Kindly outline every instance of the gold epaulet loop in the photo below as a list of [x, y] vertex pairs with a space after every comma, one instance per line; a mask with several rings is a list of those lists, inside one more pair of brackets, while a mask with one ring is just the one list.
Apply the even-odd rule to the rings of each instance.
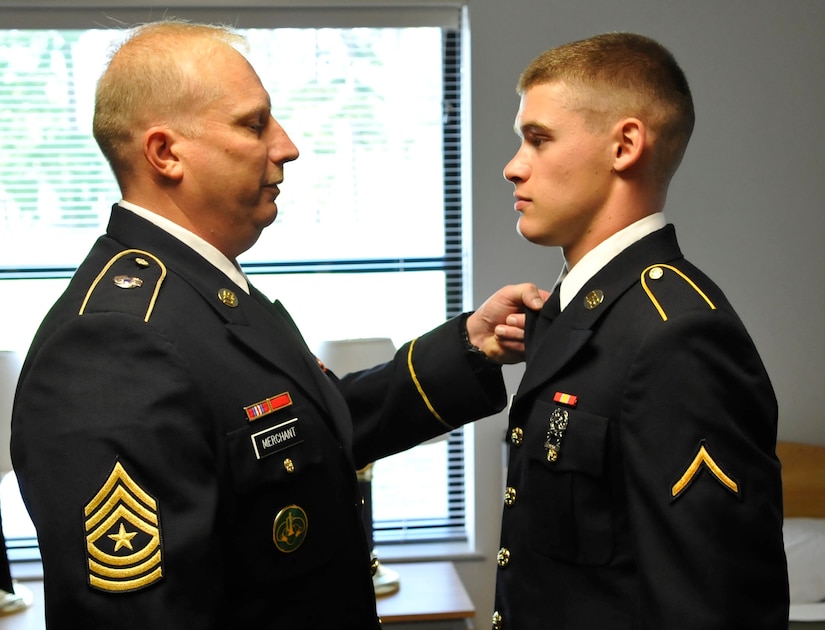
[[[151, 253], [142, 250], [128, 249], [117, 254], [109, 260], [89, 287], [78, 314], [82, 315], [90, 310], [90, 304], [94, 293], [101, 287], [101, 281], [111, 274], [115, 274], [111, 278], [113, 285], [118, 290], [151, 290], [145, 305], [141, 299], [139, 316], [147, 323], [150, 319], [162, 284], [167, 274], [167, 269], [162, 261]], [[154, 283], [153, 289], [150, 283], [145, 283], [143, 278], [150, 278]], [[105, 298], [100, 298], [105, 302]]]
[[661, 281], [665, 275], [665, 270], [673, 272], [693, 289], [708, 305], [713, 310], [717, 309], [715, 305], [703, 291], [687, 276], [681, 271], [673, 266], [665, 264], [656, 264], [648, 267], [643, 271], [640, 278], [642, 286], [652, 303], [659, 313], [663, 321], [667, 321], [668, 317], [664, 309], [648, 284], [648, 280]]

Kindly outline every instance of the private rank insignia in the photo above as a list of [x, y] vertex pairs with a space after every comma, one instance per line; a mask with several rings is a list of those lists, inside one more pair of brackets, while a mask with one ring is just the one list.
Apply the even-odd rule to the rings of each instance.
[[672, 485], [671, 496], [674, 501], [680, 497], [692, 484], [702, 470], [706, 470], [725, 488], [741, 500], [742, 496], [739, 483], [734, 479], [726, 474], [721, 467], [710, 454], [705, 440], [701, 440], [696, 454], [686, 470], [679, 479]]
[[118, 461], [102, 487], [84, 509], [88, 574], [88, 583], [95, 589], [110, 592], [127, 592], [142, 589], [163, 578], [163, 563], [157, 501], [138, 486]]

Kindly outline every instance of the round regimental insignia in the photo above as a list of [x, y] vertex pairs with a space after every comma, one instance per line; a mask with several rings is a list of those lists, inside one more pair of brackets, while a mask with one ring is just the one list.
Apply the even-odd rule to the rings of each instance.
[[308, 525], [307, 515], [303, 509], [296, 505], [291, 505], [282, 509], [277, 515], [274, 520], [273, 529], [273, 542], [278, 550], [285, 553], [290, 553], [296, 550], [304, 541], [306, 537]]

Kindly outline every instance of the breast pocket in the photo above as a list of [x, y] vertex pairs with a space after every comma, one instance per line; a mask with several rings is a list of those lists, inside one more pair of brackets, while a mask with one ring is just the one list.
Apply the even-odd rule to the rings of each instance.
[[612, 558], [614, 551], [613, 519], [609, 484], [605, 476], [605, 464], [608, 421], [605, 417], [558, 407], [553, 402], [540, 402], [532, 408], [529, 425], [549, 428], [551, 418], [557, 408], [564, 412], [566, 424], [560, 436], [550, 440], [558, 443], [558, 455], [556, 461], [549, 461], [545, 443], [531, 445], [526, 479], [530, 544], [535, 551], [561, 561], [594, 566], [606, 564]]
[[263, 486], [288, 482], [294, 483], [323, 462], [325, 445], [332, 440], [322, 421], [312, 409], [302, 405], [294, 405], [285, 410], [274, 413], [250, 422], [242, 428], [228, 433], [226, 438], [235, 491], [242, 495], [258, 491]]

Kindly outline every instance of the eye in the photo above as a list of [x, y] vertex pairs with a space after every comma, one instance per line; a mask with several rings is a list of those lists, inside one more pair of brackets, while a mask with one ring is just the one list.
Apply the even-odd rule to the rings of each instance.
[[539, 148], [551, 139], [545, 135], [541, 134], [530, 133], [532, 134], [526, 134], [524, 138], [525, 143], [526, 143], [533, 147]]
[[522, 139], [523, 143], [535, 148], [540, 148], [545, 144], [551, 141], [552, 138], [543, 127], [531, 126], [526, 127], [523, 131]]
[[247, 127], [260, 137], [266, 129], [268, 125], [269, 121], [269, 116], [261, 114], [261, 115], [251, 119], [247, 123]]

